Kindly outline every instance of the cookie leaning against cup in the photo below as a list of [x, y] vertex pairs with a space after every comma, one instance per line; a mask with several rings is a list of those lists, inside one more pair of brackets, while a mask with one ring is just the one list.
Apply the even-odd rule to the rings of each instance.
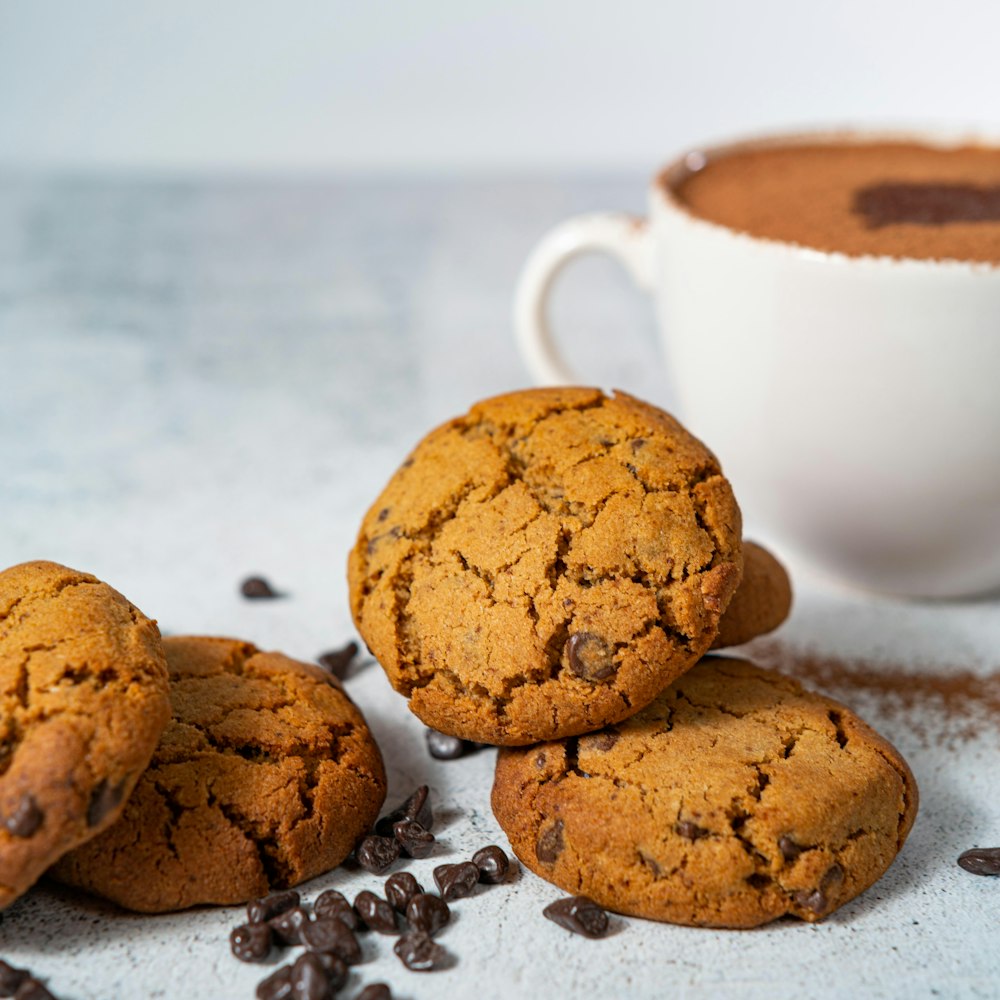
[[320, 669], [230, 638], [169, 637], [164, 642], [170, 673], [173, 716], [119, 821], [100, 836], [62, 858], [50, 875], [140, 912], [165, 912], [204, 903], [234, 904], [297, 884], [337, 866], [375, 822], [385, 797], [386, 781], [381, 755], [362, 716], [334, 677]]
[[609, 397], [596, 389], [564, 388], [517, 392], [487, 400], [427, 435], [395, 474], [364, 518], [349, 564], [350, 596], [356, 625], [396, 689], [409, 698], [411, 710], [432, 728], [476, 742], [516, 745], [589, 731], [631, 715], [698, 659], [711, 644], [741, 573], [741, 521], [731, 489], [712, 453], [666, 413], [621, 392]]
[[805, 690], [794, 680], [736, 659], [708, 657], [669, 687], [646, 708], [620, 724], [586, 736], [524, 748], [503, 748], [498, 755], [492, 801], [494, 812], [522, 863], [545, 879], [621, 913], [687, 925], [747, 928], [790, 914], [811, 922], [821, 919], [874, 883], [892, 863], [913, 824], [918, 803], [916, 783], [904, 760], [890, 744], [839, 703]]
[[32, 885], [51, 863], [70, 849], [101, 832], [115, 820], [148, 761], [170, 715], [166, 665], [157, 626], [111, 587], [89, 574], [39, 560], [0, 571], [0, 909], [8, 905]]

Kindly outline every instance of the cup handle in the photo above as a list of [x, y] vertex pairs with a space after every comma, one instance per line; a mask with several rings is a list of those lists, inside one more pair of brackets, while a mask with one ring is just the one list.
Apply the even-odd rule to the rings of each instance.
[[514, 302], [514, 326], [517, 345], [532, 376], [542, 385], [562, 385], [576, 383], [578, 379], [555, 345], [547, 317], [547, 302], [554, 280], [568, 262], [578, 255], [598, 251], [608, 253], [622, 263], [640, 289], [651, 291], [653, 283], [652, 245], [648, 221], [621, 213], [591, 213], [570, 218], [549, 231], [536, 246], [524, 264], [517, 284]]

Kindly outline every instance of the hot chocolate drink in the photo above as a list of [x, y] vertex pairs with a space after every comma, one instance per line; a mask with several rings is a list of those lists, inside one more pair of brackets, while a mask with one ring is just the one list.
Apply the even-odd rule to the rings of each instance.
[[904, 141], [864, 141], [846, 137], [830, 141], [804, 140], [744, 147], [705, 159], [695, 154], [688, 157], [689, 172], [672, 187], [679, 202], [695, 215], [751, 235], [854, 256], [873, 255], [927, 259], [955, 259], [1000, 264], [1000, 147], [973, 145], [942, 147]]

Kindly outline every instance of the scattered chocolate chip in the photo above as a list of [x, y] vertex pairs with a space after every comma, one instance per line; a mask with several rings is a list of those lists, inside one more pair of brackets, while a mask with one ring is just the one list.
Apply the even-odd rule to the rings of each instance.
[[248, 962], [262, 961], [269, 957], [272, 947], [272, 931], [269, 925], [265, 923], [252, 923], [238, 926], [230, 932], [230, 947], [233, 955], [241, 961]]
[[474, 742], [445, 734], [429, 728], [425, 733], [429, 754], [436, 759], [447, 760], [456, 759], [479, 751], [488, 748], [490, 744]]
[[374, 874], [381, 874], [386, 870], [398, 859], [400, 852], [400, 846], [396, 839], [377, 835], [368, 835], [360, 842], [355, 851], [356, 859], [361, 867]]
[[680, 836], [691, 841], [695, 841], [708, 835], [709, 831], [688, 820], [684, 820], [677, 823], [674, 828], [676, 833]]
[[428, 751], [433, 758], [443, 760], [450, 760], [457, 759], [465, 755], [466, 751], [465, 741], [458, 737], [448, 735], [432, 729], [427, 729], [426, 736]]
[[503, 882], [507, 875], [509, 868], [509, 860], [505, 852], [496, 845], [489, 845], [475, 852], [471, 861], [476, 865], [479, 871], [479, 881], [486, 883], [495, 884]]
[[343, 680], [351, 672], [350, 668], [358, 653], [359, 647], [355, 641], [350, 641], [342, 648], [321, 653], [317, 658], [317, 662], [339, 679]]
[[396, 933], [396, 914], [390, 903], [371, 892], [366, 890], [359, 893], [354, 902], [354, 907], [365, 926], [380, 933]]
[[430, 802], [430, 794], [428, 785], [422, 785], [417, 787], [400, 808], [403, 817], [416, 821], [429, 832], [433, 826], [433, 813]]
[[427, 893], [416, 894], [410, 901], [406, 909], [406, 919], [412, 929], [431, 935], [434, 934], [449, 922], [451, 914], [446, 902], [441, 897]]
[[247, 904], [247, 916], [250, 923], [263, 923], [282, 913], [300, 905], [300, 894], [294, 890], [283, 890], [253, 901]]
[[465, 897], [471, 894], [479, 880], [479, 869], [473, 862], [461, 862], [456, 864], [447, 864], [436, 867], [433, 871], [433, 876], [442, 898], [447, 901]]
[[292, 988], [291, 977], [292, 969], [291, 965], [283, 965], [269, 976], [259, 983], [256, 988], [256, 994], [257, 1000], [288, 1000], [292, 995]]
[[3, 825], [12, 836], [20, 838], [27, 838], [34, 834], [44, 820], [44, 813], [38, 806], [36, 801], [30, 793], [25, 793], [21, 798], [16, 807], [4, 818]]
[[301, 933], [304, 925], [309, 922], [309, 915], [302, 907], [297, 906], [279, 914], [268, 921], [273, 933], [275, 941], [280, 945], [288, 946], [302, 944]]
[[580, 678], [593, 682], [606, 679], [614, 675], [618, 668], [614, 661], [614, 649], [606, 640], [592, 633], [582, 632], [571, 635], [566, 645], [567, 657], [570, 670]]
[[14, 967], [4, 961], [0, 960], [0, 996], [5, 997], [13, 996], [22, 983], [30, 977], [28, 970]]
[[967, 850], [960, 855], [956, 862], [965, 870], [976, 875], [989, 876], [995, 876], [1000, 875], [1000, 847], [995, 848], [979, 848]]
[[439, 945], [426, 933], [419, 931], [411, 931], [402, 935], [394, 945], [394, 952], [408, 969], [415, 971], [430, 971], [443, 962], [446, 955], [445, 950]]
[[[330, 976], [324, 963], [318, 955], [307, 952], [297, 958], [292, 967], [290, 981], [294, 1000], [329, 1000], [338, 987], [333, 987]], [[343, 973], [346, 980], [346, 966]]]
[[316, 899], [313, 904], [314, 911], [317, 916], [324, 915], [329, 915], [331, 910], [335, 910], [346, 904], [349, 905], [345, 896], [339, 891], [333, 889], [329, 889], [322, 892]]
[[325, 890], [318, 896], [314, 904], [314, 912], [317, 917], [331, 917], [340, 921], [352, 931], [360, 928], [360, 921], [356, 912], [343, 894], [336, 890]]
[[804, 849], [791, 838], [787, 836], [782, 836], [778, 841], [778, 845], [783, 857], [786, 861], [791, 862], [797, 859]]
[[87, 816], [87, 822], [90, 827], [95, 827], [104, 821], [122, 802], [124, 795], [127, 779], [123, 779], [118, 785], [111, 785], [106, 779], [102, 779], [91, 795]]
[[394, 838], [393, 828], [394, 824], [404, 818], [396, 809], [394, 811], [381, 818], [376, 822], [375, 829], [376, 835], [384, 837]]
[[240, 589], [243, 596], [250, 599], [272, 599], [282, 596], [280, 593], [274, 590], [269, 582], [265, 578], [257, 576], [252, 576], [245, 579], [242, 583]]
[[378, 821], [375, 832], [381, 836], [390, 837], [394, 836], [393, 827], [396, 823], [404, 819], [416, 821], [426, 830], [431, 830], [433, 825], [433, 814], [430, 802], [429, 789], [427, 785], [421, 785], [400, 805]]
[[348, 975], [347, 965], [338, 955], [318, 952], [314, 953], [326, 972], [330, 983], [331, 993], [338, 991], [346, 982]]
[[358, 964], [362, 959], [361, 948], [352, 930], [334, 916], [321, 916], [301, 928], [301, 942], [307, 950], [335, 955], [348, 965]]
[[557, 820], [541, 833], [536, 844], [536, 856], [539, 861], [549, 864], [554, 863], [558, 858], [564, 849], [563, 832], [563, 820]]
[[369, 984], [357, 995], [356, 1000], [393, 1000], [390, 988], [384, 983]]
[[547, 906], [543, 911], [544, 916], [566, 929], [589, 938], [600, 938], [608, 932], [609, 923], [606, 911], [587, 896], [575, 896], [557, 900]]
[[435, 837], [414, 820], [403, 820], [396, 823], [393, 828], [395, 839], [399, 843], [402, 853], [408, 857], [420, 859], [428, 856], [432, 853]]
[[424, 892], [422, 887], [410, 872], [398, 872], [387, 879], [384, 885], [386, 898], [396, 911], [400, 913], [405, 913], [408, 904], [413, 897]]

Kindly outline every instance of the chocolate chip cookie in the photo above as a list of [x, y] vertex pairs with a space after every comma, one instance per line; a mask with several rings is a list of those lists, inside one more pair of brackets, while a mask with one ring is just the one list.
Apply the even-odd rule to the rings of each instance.
[[792, 592], [788, 573], [772, 553], [758, 544], [743, 540], [743, 575], [740, 583], [719, 623], [718, 633], [710, 648], [717, 649], [743, 644], [778, 627], [788, 616], [792, 601]]
[[521, 862], [546, 880], [622, 913], [682, 924], [718, 927], [754, 927], [788, 913], [811, 922], [821, 919], [875, 882], [891, 864], [912, 826], [917, 808], [917, 787], [908, 766], [894, 748], [846, 708], [825, 697], [805, 691], [796, 681], [739, 660], [709, 657], [678, 679], [641, 712], [617, 725], [586, 736], [499, 752], [492, 798], [493, 809]]
[[741, 524], [738, 506], [714, 456], [668, 414], [621, 392], [609, 397], [592, 388], [526, 390], [486, 400], [424, 437], [366, 514], [348, 565], [354, 621], [395, 688], [409, 698], [411, 710], [433, 729], [476, 742], [517, 745], [593, 730], [634, 713], [700, 657], [712, 642], [741, 572]]
[[89, 575], [48, 561], [24, 563], [0, 572], [0, 909], [18, 897], [62, 854], [108, 827], [117, 817], [150, 757], [170, 714], [166, 665], [157, 626], [110, 586]]
[[170, 637], [165, 640], [174, 715], [119, 821], [106, 832], [63, 858], [50, 872], [58, 880], [78, 886], [136, 911], [163, 912], [203, 903], [234, 904], [301, 882], [337, 866], [376, 820], [385, 796], [386, 781], [381, 756], [360, 712], [347, 697], [337, 679], [317, 668], [230, 638]]

